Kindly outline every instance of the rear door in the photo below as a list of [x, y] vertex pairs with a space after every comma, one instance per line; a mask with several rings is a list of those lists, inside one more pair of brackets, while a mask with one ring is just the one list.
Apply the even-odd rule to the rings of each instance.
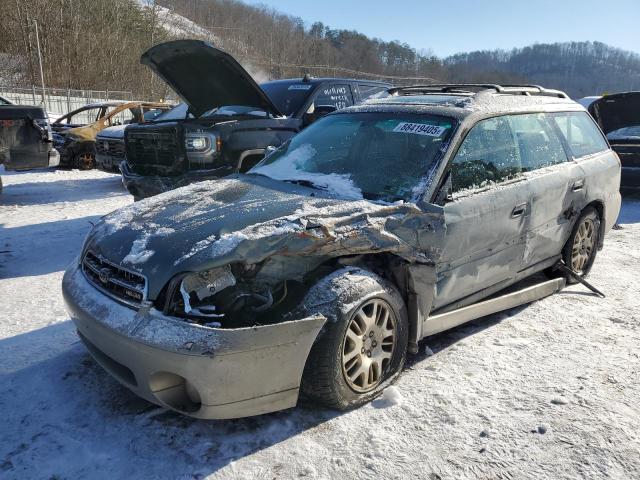
[[521, 270], [533, 267], [559, 254], [569, 234], [571, 227], [572, 212], [581, 204], [584, 197], [584, 173], [580, 167], [570, 159], [560, 134], [549, 114], [541, 113], [511, 115], [508, 118], [515, 137], [523, 172], [527, 178], [526, 187], [529, 191], [530, 203], [530, 211], [527, 217], [526, 241]]
[[444, 206], [446, 233], [442, 255], [437, 271], [436, 297], [433, 308], [439, 308], [491, 287], [499, 288], [514, 278], [522, 262], [529, 205], [529, 192], [522, 177], [522, 169], [514, 136], [507, 118], [503, 116], [483, 120], [477, 123], [468, 133], [457, 152], [451, 165], [453, 199]]

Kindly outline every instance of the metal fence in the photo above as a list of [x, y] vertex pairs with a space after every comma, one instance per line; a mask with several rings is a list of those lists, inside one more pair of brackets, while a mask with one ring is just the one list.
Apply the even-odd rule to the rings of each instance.
[[[110, 100], [133, 100], [132, 92], [124, 91], [104, 91], [50, 88], [46, 88], [44, 94], [44, 106], [50, 118], [57, 118], [67, 113], [92, 103], [100, 102]], [[9, 101], [16, 104], [31, 105], [42, 105], [42, 88], [34, 86], [30, 87], [24, 87], [4, 86], [0, 85], [0, 95]]]

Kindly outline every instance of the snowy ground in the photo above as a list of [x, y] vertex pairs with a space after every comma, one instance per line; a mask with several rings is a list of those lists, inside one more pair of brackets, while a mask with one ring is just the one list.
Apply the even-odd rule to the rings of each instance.
[[443, 479], [488, 478], [520, 479], [525, 478], [640, 478], [640, 291], [637, 278], [640, 267], [640, 200], [625, 200], [620, 220], [623, 229], [611, 232], [589, 279], [608, 295], [603, 301], [581, 287], [568, 287], [561, 293], [528, 306], [486, 318], [427, 340], [390, 392], [372, 404], [345, 414], [303, 407], [271, 415], [235, 421], [196, 421], [164, 410], [140, 400], [96, 366], [78, 340], [62, 304], [60, 289], [62, 271], [77, 253], [90, 223], [101, 215], [131, 202], [116, 175], [97, 172], [42, 171], [2, 175], [5, 187], [0, 197], [0, 405], [3, 418], [0, 428], [0, 479], [148, 478], [412, 478]]

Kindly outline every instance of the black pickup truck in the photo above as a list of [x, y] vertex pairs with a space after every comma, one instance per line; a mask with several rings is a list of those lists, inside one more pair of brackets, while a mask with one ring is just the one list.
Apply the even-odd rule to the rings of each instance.
[[126, 159], [120, 166], [124, 185], [136, 200], [157, 194], [195, 181], [218, 178], [232, 173], [246, 171], [262, 159], [268, 147], [278, 147], [310, 123], [332, 111], [359, 103], [365, 99], [388, 89], [391, 85], [375, 81], [309, 77], [272, 81], [258, 85], [244, 68], [230, 55], [203, 41], [189, 40], [177, 40], [155, 46], [142, 55], [141, 62], [151, 68], [180, 96], [187, 106], [183, 118], [129, 126], [124, 131]]

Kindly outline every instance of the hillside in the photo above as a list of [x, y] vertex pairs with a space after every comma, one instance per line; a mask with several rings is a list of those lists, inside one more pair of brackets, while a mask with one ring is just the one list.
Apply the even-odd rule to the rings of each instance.
[[483, 51], [458, 54], [444, 59], [436, 57], [427, 49], [420, 50], [401, 42], [370, 38], [356, 31], [333, 29], [319, 21], [308, 25], [303, 20], [263, 6], [249, 6], [238, 0], [112, 0], [105, 2], [90, 0], [31, 0], [27, 2], [6, 2], [0, 40], [0, 58], [7, 59], [0, 74], [0, 82], [27, 86], [39, 83], [33, 21], [38, 20], [44, 64], [45, 84], [50, 87], [130, 91], [142, 98], [160, 98], [167, 94], [166, 86], [139, 64], [140, 54], [150, 46], [174, 38], [198, 38], [207, 40], [233, 54], [259, 80], [304, 75], [362, 77], [382, 79], [398, 84], [452, 82], [534, 83], [565, 90], [574, 97], [626, 90], [640, 90], [640, 55], [595, 42], [576, 42], [553, 44], [539, 44], [509, 51]]

